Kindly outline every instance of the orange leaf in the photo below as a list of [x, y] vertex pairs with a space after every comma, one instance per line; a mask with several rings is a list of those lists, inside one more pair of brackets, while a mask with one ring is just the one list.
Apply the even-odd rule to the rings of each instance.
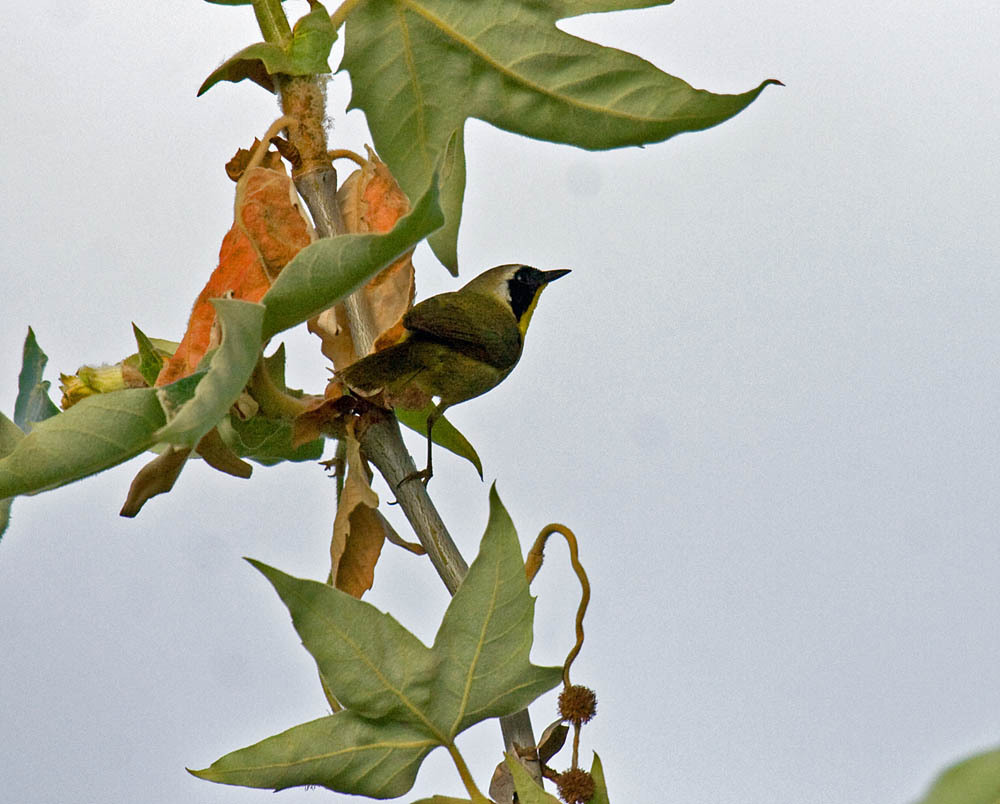
[[[337, 194], [347, 231], [351, 233], [382, 233], [390, 231], [399, 219], [410, 211], [409, 201], [385, 164], [369, 148], [369, 157], [362, 168], [354, 172], [344, 181]], [[375, 332], [384, 333], [398, 323], [414, 301], [414, 274], [411, 258], [411, 251], [369, 281], [359, 292], [364, 295], [367, 309], [371, 312]], [[343, 305], [337, 305], [311, 320], [308, 325], [310, 331], [320, 336], [324, 353], [339, 370], [351, 364], [357, 357]]]
[[195, 302], [184, 337], [175, 353], [160, 372], [155, 385], [161, 386], [192, 373], [206, 352], [214, 345], [215, 310], [209, 301], [214, 298], [229, 297], [255, 302], [261, 299], [281, 270], [313, 237], [311, 227], [299, 208], [293, 184], [283, 170], [260, 167], [252, 167], [243, 171], [237, 184], [234, 224], [225, 237], [220, 250], [219, 263]]

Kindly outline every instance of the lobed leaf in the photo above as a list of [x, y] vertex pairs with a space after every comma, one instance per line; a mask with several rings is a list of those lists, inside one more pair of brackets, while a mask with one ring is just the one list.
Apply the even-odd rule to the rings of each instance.
[[48, 358], [38, 345], [33, 330], [29, 327], [23, 348], [22, 366], [18, 380], [18, 392], [15, 402], [13, 422], [24, 432], [28, 432], [33, 425], [59, 413], [59, 409], [48, 396], [49, 382], [42, 378]]
[[[192, 398], [182, 405], [166, 426], [156, 433], [156, 440], [184, 447], [194, 447], [204, 435], [221, 421], [242, 392], [252, 373], [260, 353], [261, 343], [261, 328], [266, 309], [260, 304], [234, 299], [212, 299], [223, 332], [220, 346], [209, 359], [207, 371], [197, 384]], [[164, 395], [170, 394], [166, 386], [160, 391]]]
[[265, 339], [311, 318], [352, 292], [443, 224], [443, 217], [439, 206], [437, 183], [435, 178], [410, 213], [399, 221], [391, 231], [385, 234], [353, 234], [321, 239], [302, 249], [284, 268], [262, 300], [267, 309], [263, 326], [263, 335]]
[[364, 110], [376, 148], [407, 192], [423, 187], [450, 144], [453, 181], [444, 195], [449, 226], [430, 242], [444, 265], [455, 271], [455, 245], [465, 172], [460, 133], [467, 118], [474, 117], [513, 133], [590, 149], [604, 149], [662, 141], [682, 132], [704, 129], [727, 120], [751, 103], [770, 81], [739, 95], [722, 95], [696, 89], [637, 56], [575, 37], [556, 28], [558, 19], [585, 13], [656, 5], [645, 0], [633, 2], [502, 0], [496, 3], [457, 3], [452, 0], [386, 0], [358, 4], [348, 16], [343, 67], [350, 73], [353, 91], [350, 107]]
[[[452, 745], [456, 734], [480, 720], [517, 711], [561, 680], [561, 667], [536, 667], [529, 662], [534, 603], [529, 593], [517, 535], [494, 489], [490, 497], [490, 518], [479, 553], [444, 616], [433, 648], [428, 648], [389, 615], [326, 584], [294, 578], [254, 560], [250, 562], [268, 578], [289, 610], [304, 645], [316, 660], [325, 689], [347, 707], [342, 713], [303, 725], [226, 756], [198, 775], [213, 781], [279, 789], [293, 785], [319, 784], [341, 792], [381, 797], [401, 794], [411, 787], [421, 760], [436, 745]], [[370, 765], [364, 775], [357, 771], [362, 761]]]

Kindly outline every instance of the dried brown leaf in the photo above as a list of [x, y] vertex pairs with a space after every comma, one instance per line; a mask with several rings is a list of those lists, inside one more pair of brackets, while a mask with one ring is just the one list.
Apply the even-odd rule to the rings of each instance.
[[346, 435], [347, 474], [337, 509], [330, 548], [331, 562], [330, 576], [335, 586], [358, 598], [373, 584], [375, 568], [386, 535], [381, 518], [376, 510], [379, 502], [377, 494], [372, 490], [367, 466], [360, 453], [360, 444], [354, 436], [352, 428], [348, 428]]
[[179, 449], [171, 446], [139, 470], [132, 482], [125, 502], [120, 512], [120, 516], [132, 518], [138, 514], [145, 502], [154, 496], [171, 491], [191, 451], [190, 448]]

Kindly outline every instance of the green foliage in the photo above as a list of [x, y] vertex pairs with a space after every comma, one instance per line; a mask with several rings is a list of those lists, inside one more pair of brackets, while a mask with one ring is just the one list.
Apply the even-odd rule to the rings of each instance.
[[263, 334], [265, 339], [305, 321], [336, 303], [413, 247], [442, 224], [443, 218], [438, 202], [437, 183], [432, 173], [424, 192], [409, 214], [399, 220], [391, 231], [385, 234], [351, 234], [318, 240], [300, 251], [285, 267], [261, 301], [267, 308]]
[[918, 804], [996, 804], [1000, 799], [1000, 748], [969, 758], [949, 768], [938, 777], [927, 794]]
[[464, 188], [464, 156], [459, 133], [470, 116], [512, 132], [589, 149], [604, 149], [661, 141], [683, 132], [708, 128], [728, 119], [749, 105], [769, 82], [740, 95], [720, 95], [696, 89], [632, 54], [592, 43], [559, 30], [555, 24], [561, 18], [591, 12], [647, 6], [655, 3], [588, 0], [538, 3], [531, 0], [505, 0], [495, 3], [470, 3], [451, 0], [389, 0], [360, 3], [348, 16], [343, 67], [350, 72], [353, 91], [351, 107], [364, 109], [376, 148], [407, 193], [426, 186], [431, 171], [451, 142], [451, 178], [442, 188], [449, 226], [430, 242], [441, 261], [454, 270], [454, 244]]
[[538, 667], [529, 663], [535, 602], [529, 593], [517, 534], [494, 489], [490, 496], [490, 516], [479, 554], [445, 613], [433, 647], [427, 647], [389, 615], [326, 584], [294, 578], [256, 561], [251, 562], [269, 579], [287, 607], [305, 647], [315, 657], [324, 686], [347, 708], [341, 712], [297, 726], [249, 747], [228, 754], [195, 775], [217, 782], [275, 789], [314, 783], [337, 791], [383, 798], [401, 795], [411, 787], [422, 759], [437, 745], [454, 750], [454, 738], [474, 723], [520, 710], [561, 680], [561, 667]]
[[133, 332], [138, 348], [138, 369], [148, 386], [153, 386], [164, 364], [164, 359], [154, 343], [133, 323]]
[[141, 388], [90, 396], [64, 412], [36, 425], [33, 430], [18, 443], [10, 454], [0, 460], [0, 499], [54, 488], [104, 470], [134, 457], [154, 444], [156, 431], [165, 424], [165, 417], [154, 388]]
[[296, 447], [292, 445], [293, 423], [286, 419], [274, 419], [259, 414], [245, 421], [232, 415], [224, 419], [218, 426], [220, 434], [227, 445], [238, 455], [252, 460], [263, 465], [273, 465], [285, 461], [299, 462], [317, 460], [322, 456], [325, 447], [323, 439], [317, 439]]
[[521, 804], [560, 804], [559, 799], [547, 793], [535, 782], [527, 771], [516, 758], [508, 756], [506, 760], [507, 765], [513, 777], [518, 799]]
[[[440, 446], [469, 461], [476, 469], [481, 480], [483, 476], [483, 471], [480, 459], [475, 449], [459, 430], [443, 416], [438, 418], [432, 432], [432, 441]], [[400, 423], [426, 437], [427, 433], [427, 418], [435, 407], [434, 403], [429, 403], [423, 410], [407, 410], [397, 407], [395, 414]]]
[[[199, 96], [220, 81], [238, 82], [248, 78], [273, 93], [275, 89], [272, 77], [276, 75], [298, 76], [330, 73], [331, 69], [328, 63], [329, 54], [337, 35], [328, 13], [320, 3], [313, 1], [311, 10], [296, 23], [289, 46], [285, 49], [276, 44], [261, 42], [250, 45], [229, 58], [206, 78], [198, 92]], [[221, 4], [236, 5], [243, 3], [232, 2]]]
[[[431, 186], [408, 215], [387, 234], [348, 235], [319, 241], [302, 250], [285, 269], [259, 304], [233, 299], [213, 299], [224, 334], [219, 349], [205, 356], [197, 373], [162, 388], [135, 389], [91, 396], [50, 420], [37, 438], [26, 439], [7, 457], [0, 459], [0, 499], [54, 488], [121, 463], [161, 442], [190, 447], [224, 419], [242, 392], [256, 364], [263, 342], [278, 332], [302, 322], [338, 301], [399, 257], [442, 223], [436, 187]], [[242, 442], [243, 454], [266, 463], [317, 458], [322, 446], [317, 442], [292, 450], [287, 425], [231, 425], [234, 445]], [[59, 412], [45, 394], [49, 385], [40, 379], [46, 360], [29, 330], [16, 412], [28, 424], [50, 409]]]
[[60, 410], [48, 397], [49, 382], [42, 379], [48, 358], [38, 345], [33, 330], [29, 327], [23, 349], [22, 367], [18, 379], [18, 394], [16, 398], [14, 412], [14, 423], [25, 432], [29, 431], [33, 425], [57, 414]]

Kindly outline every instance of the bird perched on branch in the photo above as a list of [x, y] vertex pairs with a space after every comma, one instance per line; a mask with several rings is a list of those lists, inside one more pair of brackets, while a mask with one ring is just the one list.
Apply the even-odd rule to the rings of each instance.
[[367, 394], [385, 391], [389, 398], [415, 389], [438, 401], [427, 419], [427, 463], [425, 469], [407, 476], [403, 481], [419, 478], [426, 484], [432, 475], [431, 434], [434, 423], [449, 407], [488, 392], [508, 376], [520, 358], [525, 335], [542, 290], [551, 282], [567, 274], [569, 270], [542, 271], [526, 265], [510, 264], [492, 268], [480, 274], [458, 290], [433, 296], [415, 305], [403, 316], [404, 335], [395, 344], [358, 360], [337, 374], [347, 386]]

